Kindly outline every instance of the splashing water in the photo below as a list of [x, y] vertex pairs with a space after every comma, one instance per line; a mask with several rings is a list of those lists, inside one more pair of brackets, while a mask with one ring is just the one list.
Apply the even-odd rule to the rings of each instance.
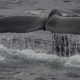
[[18, 49], [22, 50], [26, 49], [30, 49], [35, 50], [33, 51], [40, 53], [38, 52], [43, 53], [51, 53], [55, 54], [54, 53], [59, 56], [65, 56], [63, 57], [68, 56], [66, 57], [72, 56], [78, 53], [80, 53], [80, 39], [79, 35], [69, 34], [53, 33], [52, 33], [48, 31], [38, 30], [40, 31], [36, 31], [28, 33], [0, 33], [0, 44], [1, 44], [8, 48], [13, 49]]
[[60, 66], [61, 65], [64, 67], [76, 67], [80, 68], [80, 55], [76, 55], [69, 57], [60, 57], [56, 55], [44, 53], [37, 53], [32, 50], [28, 49], [23, 50], [19, 50], [15, 49], [17, 50], [11, 49], [9, 49], [5, 47], [2, 45], [0, 45], [0, 62], [9, 62], [24, 61], [28, 61], [26, 60], [35, 61], [40, 61], [46, 63], [44, 62], [51, 63], [54, 67], [56, 65]]
[[72, 67], [80, 67], [80, 55], [76, 54], [78, 55], [75, 55], [71, 57], [68, 58], [65, 64], [65, 66]]
[[46, 31], [45, 32], [41, 30], [42, 31], [38, 31], [27, 33], [0, 33], [0, 62], [6, 62], [4, 63], [15, 62], [25, 62], [29, 61], [34, 62], [32, 61], [40, 62], [46, 64], [46, 63], [51, 66], [56, 67], [56, 66], [63, 67], [76, 67], [80, 68], [80, 54], [79, 56], [80, 48], [80, 40], [79, 42], [80, 38], [79, 35], [75, 36], [77, 35], [64, 34], [52, 33], [54, 34], [50, 33], [52, 32]]

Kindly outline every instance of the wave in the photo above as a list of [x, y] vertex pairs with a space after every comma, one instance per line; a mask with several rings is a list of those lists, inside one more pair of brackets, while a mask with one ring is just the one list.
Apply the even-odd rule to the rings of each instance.
[[67, 59], [66, 64], [65, 62], [64, 66], [71, 67], [80, 67], [80, 55], [78, 54], [73, 56], [72, 56], [68, 58]]
[[40, 61], [46, 63], [46, 62], [52, 64], [53, 66], [58, 65], [56, 66], [70, 67], [75, 67], [78, 68], [76, 67], [80, 68], [80, 55], [77, 55], [79, 54], [69, 57], [60, 57], [56, 55], [44, 53], [37, 53], [30, 49], [21, 50], [15, 49], [9, 49], [5, 47], [2, 45], [0, 45], [0, 62], [10, 62], [25, 61], [29, 61], [27, 60], [34, 61]]

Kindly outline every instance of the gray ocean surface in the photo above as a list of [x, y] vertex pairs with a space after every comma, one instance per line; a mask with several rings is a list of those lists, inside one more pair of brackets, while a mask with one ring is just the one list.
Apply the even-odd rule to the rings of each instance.
[[38, 53], [37, 51], [37, 53], [30, 49], [21, 50], [15, 49], [10, 49], [6, 47], [5, 47], [2, 45], [0, 45], [0, 80], [80, 80], [80, 55], [78, 54], [75, 55], [70, 57], [60, 57], [54, 54], [40, 53], [42, 52]]

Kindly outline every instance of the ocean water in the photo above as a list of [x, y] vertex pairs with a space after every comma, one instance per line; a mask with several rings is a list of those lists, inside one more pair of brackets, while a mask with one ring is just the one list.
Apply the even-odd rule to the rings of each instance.
[[6, 47], [5, 47], [2, 45], [0, 45], [0, 80], [80, 80], [80, 55], [77, 54], [73, 56], [69, 57], [60, 57], [56, 55], [44, 53], [37, 53], [30, 49], [21, 50], [17, 49], [10, 49]]
[[[80, 49], [79, 51], [80, 47], [79, 45], [80, 43], [79, 35], [75, 36], [77, 35], [61, 34], [56, 34], [58, 33], [52, 34], [51, 32], [45, 31], [39, 30], [41, 31], [37, 31], [28, 33], [0, 33], [0, 80], [80, 80], [80, 53], [79, 55]], [[64, 50], [62, 50], [61, 46], [62, 46]], [[57, 49], [59, 48], [60, 50]], [[66, 53], [68, 52], [69, 54]], [[62, 44], [63, 43], [65, 44]]]

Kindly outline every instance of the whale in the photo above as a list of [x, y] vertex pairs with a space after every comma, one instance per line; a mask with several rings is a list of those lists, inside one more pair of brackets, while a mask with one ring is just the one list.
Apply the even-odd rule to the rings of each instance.
[[76, 15], [77, 14], [72, 15], [72, 16], [68, 14], [67, 16], [67, 14], [65, 15], [59, 10], [57, 9], [53, 9], [55, 10], [52, 10], [48, 17], [47, 21], [46, 19], [45, 28], [46, 30], [56, 33], [69, 33], [76, 34], [80, 34], [80, 16]]
[[79, 16], [75, 14], [74, 15], [72, 14], [73, 15], [69, 14], [71, 15], [65, 13], [65, 15], [61, 10], [55, 9], [54, 9], [49, 13], [48, 17], [34, 16], [12, 16], [0, 18], [0, 33], [12, 32], [13, 33], [24, 33], [31, 32], [39, 30], [43, 30], [52, 32], [53, 33], [67, 33], [80, 34], [80, 16]]
[[6, 17], [0, 18], [0, 33], [12, 32], [13, 33], [25, 33], [39, 30], [44, 30], [43, 24], [46, 18], [37, 16], [9, 16], [11, 17]]

